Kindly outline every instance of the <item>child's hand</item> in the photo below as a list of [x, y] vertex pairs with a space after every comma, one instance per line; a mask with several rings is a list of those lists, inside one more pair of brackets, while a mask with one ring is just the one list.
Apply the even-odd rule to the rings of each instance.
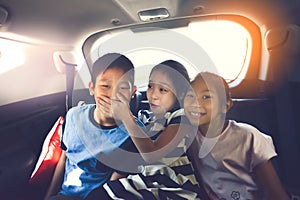
[[118, 99], [112, 99], [111, 102], [111, 107], [113, 115], [116, 119], [118, 119], [122, 121], [131, 117], [131, 113], [129, 105], [129, 100], [121, 93], [117, 93], [117, 95], [116, 95]]
[[100, 112], [104, 114], [105, 114], [105, 116], [113, 117], [112, 111], [111, 108], [111, 99], [107, 96], [103, 96], [105, 95], [101, 96], [97, 99], [97, 103], [99, 106]]

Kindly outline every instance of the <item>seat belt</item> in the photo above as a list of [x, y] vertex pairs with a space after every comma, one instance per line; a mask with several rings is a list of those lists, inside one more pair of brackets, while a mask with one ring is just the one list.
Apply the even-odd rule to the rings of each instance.
[[61, 61], [66, 67], [66, 113], [72, 106], [72, 100], [74, 85], [75, 73], [75, 69], [77, 65], [72, 63], [67, 63], [69, 62], [64, 61], [61, 55], [59, 55], [59, 57]]

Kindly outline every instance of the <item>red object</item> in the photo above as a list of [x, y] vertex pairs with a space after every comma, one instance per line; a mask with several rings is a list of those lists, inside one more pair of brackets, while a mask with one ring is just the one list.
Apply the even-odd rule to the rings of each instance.
[[31, 186], [37, 189], [37, 188], [42, 189], [41, 187], [46, 190], [48, 187], [50, 183], [54, 173], [57, 164], [60, 158], [62, 151], [60, 147], [60, 140], [62, 133], [62, 125], [64, 121], [64, 117], [60, 116], [49, 133], [48, 134], [44, 141], [41, 153], [34, 170], [29, 181], [30, 186]]

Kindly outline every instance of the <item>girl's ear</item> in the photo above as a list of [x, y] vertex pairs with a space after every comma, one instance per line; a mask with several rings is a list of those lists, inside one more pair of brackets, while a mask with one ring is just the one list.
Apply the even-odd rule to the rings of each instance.
[[231, 108], [233, 104], [232, 100], [230, 99], [231, 100], [227, 100], [226, 105], [223, 106], [222, 111], [225, 115]]
[[94, 85], [92, 81], [91, 80], [88, 84], [89, 90], [89, 92], [91, 96], [94, 95]]

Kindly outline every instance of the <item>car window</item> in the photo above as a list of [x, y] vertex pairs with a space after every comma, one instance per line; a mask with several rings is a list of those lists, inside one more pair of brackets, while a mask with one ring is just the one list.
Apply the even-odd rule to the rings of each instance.
[[187, 66], [191, 79], [200, 71], [209, 71], [217, 73], [221, 75], [229, 82], [240, 80], [244, 78], [248, 68], [252, 45], [251, 36], [245, 27], [235, 22], [227, 20], [207, 20], [205, 21], [197, 21], [191, 22], [186, 26], [176, 28], [168, 29], [148, 27], [144, 28], [136, 28], [113, 31], [108, 31], [94, 43], [91, 54], [92, 60], [108, 52], [119, 52], [124, 54], [130, 58], [136, 67], [136, 84], [141, 87], [146, 84], [151, 67], [167, 59], [173, 59], [178, 61]]
[[3, 94], [0, 98], [0, 105], [3, 105], [36, 97], [53, 93], [65, 91], [65, 85], [60, 83], [65, 83], [65, 75], [57, 71], [53, 62], [53, 52], [57, 49], [53, 46], [47, 45], [42, 45], [10, 39], [0, 38], [0, 93]]
[[25, 63], [25, 59], [24, 50], [25, 48], [23, 44], [18, 43], [14, 41], [3, 39], [0, 38], [0, 75], [6, 73], [6, 72], [18, 67]]

